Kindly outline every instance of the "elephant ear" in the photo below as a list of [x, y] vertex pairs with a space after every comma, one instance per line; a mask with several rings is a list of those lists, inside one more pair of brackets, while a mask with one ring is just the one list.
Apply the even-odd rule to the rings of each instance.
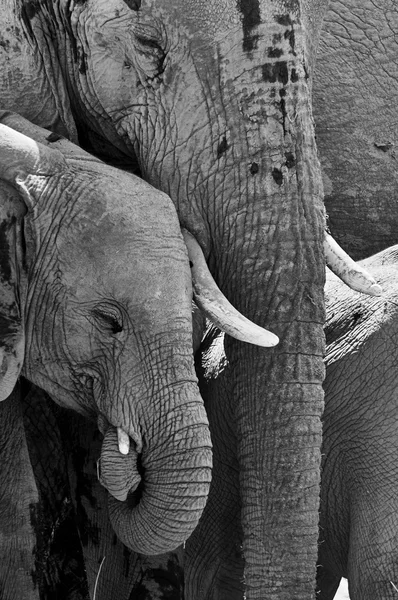
[[21, 233], [21, 223], [26, 209], [15, 189], [0, 179], [0, 400], [4, 400], [11, 394], [19, 376], [23, 363], [25, 342], [23, 316], [21, 311], [19, 282], [22, 268], [21, 259], [22, 252]]

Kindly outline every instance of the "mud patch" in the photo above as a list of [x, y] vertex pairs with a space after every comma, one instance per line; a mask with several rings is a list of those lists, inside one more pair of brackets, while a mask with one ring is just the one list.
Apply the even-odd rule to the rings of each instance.
[[243, 48], [244, 52], [249, 53], [257, 48], [258, 36], [253, 34], [253, 30], [260, 24], [261, 20], [259, 1], [257, 0], [237, 0], [237, 7], [243, 18], [242, 26], [243, 28]]

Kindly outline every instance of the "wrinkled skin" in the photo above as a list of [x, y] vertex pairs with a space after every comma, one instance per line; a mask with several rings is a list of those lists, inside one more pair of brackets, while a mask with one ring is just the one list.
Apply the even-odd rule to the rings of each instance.
[[[29, 458], [19, 398], [19, 388], [17, 387], [8, 399], [0, 404], [0, 413], [2, 425], [0, 432], [1, 455], [0, 470], [2, 485], [2, 491], [0, 501], [0, 589], [3, 597], [15, 599], [19, 598], [38, 599], [37, 595], [32, 593], [32, 576], [31, 571], [34, 566], [32, 558], [36, 544], [36, 540], [33, 524], [33, 508], [38, 502], [38, 492]], [[7, 590], [13, 590], [9, 596]]]
[[396, 459], [398, 451], [397, 404], [398, 375], [397, 371], [398, 299], [398, 246], [394, 246], [362, 262], [383, 286], [384, 294], [379, 298], [369, 298], [344, 288], [334, 276], [329, 277], [326, 288], [327, 319], [326, 330], [327, 341], [324, 427], [319, 559], [319, 599], [332, 600], [341, 577], [348, 577], [350, 600], [384, 600], [396, 598], [398, 583], [398, 549], [396, 541], [398, 534], [398, 495], [396, 489], [398, 478], [398, 464]]
[[[101, 451], [100, 478], [109, 491], [109, 513], [114, 530], [127, 546], [147, 554], [155, 554], [175, 548], [190, 535], [203, 509], [209, 485], [211, 462], [210, 439], [205, 412], [196, 381], [192, 356], [191, 289], [189, 262], [173, 205], [168, 197], [142, 181], [95, 160], [70, 143], [9, 113], [2, 113], [1, 121], [48, 144], [39, 146], [24, 136], [39, 153], [32, 166], [17, 146], [2, 144], [5, 131], [1, 130], [0, 151], [2, 238], [1, 287], [1, 318], [10, 330], [10, 290], [15, 290], [14, 302], [24, 318], [15, 318], [14, 326], [22, 330], [25, 340], [25, 354], [21, 374], [48, 392], [57, 403], [93, 418], [99, 417], [104, 440]], [[115, 427], [121, 427], [131, 438], [130, 453], [124, 457], [118, 449]], [[3, 324], [1, 344], [4, 357], [12, 356], [10, 337]], [[136, 506], [125, 501], [128, 493], [136, 488], [142, 477], [141, 496]], [[137, 454], [141, 465], [138, 473]], [[23, 212], [21, 196], [26, 206]]]
[[398, 42], [395, 33], [398, 28], [398, 10], [395, 0], [376, 2], [370, 0], [331, 0], [324, 20], [315, 69], [313, 88], [313, 101], [318, 149], [323, 170], [326, 208], [332, 233], [336, 239], [353, 258], [357, 260], [373, 254], [397, 242], [398, 214], [396, 209], [398, 197], [397, 143], [398, 139], [398, 123], [396, 117], [396, 108], [398, 101]]
[[[178, 211], [180, 223], [198, 238], [216, 281], [229, 300], [251, 320], [276, 332], [282, 342], [272, 351], [225, 339], [228, 368], [209, 384], [202, 382], [214, 433], [216, 464], [214, 485], [205, 517], [187, 545], [185, 564], [187, 598], [242, 598], [242, 548], [244, 553], [246, 598], [309, 598], [313, 594], [316, 556], [323, 369], [323, 193], [314, 137], [309, 86], [321, 20], [326, 1], [316, 0], [192, 2], [157, 0], [62, 2], [18, 2], [15, 16], [6, 13], [0, 60], [4, 68], [0, 75], [1, 101], [22, 111], [29, 118], [69, 136], [132, 169], [139, 168], [145, 179], [170, 195]], [[225, 443], [224, 429], [232, 429], [231, 448]], [[36, 82], [34, 98], [31, 93], [31, 80]]]

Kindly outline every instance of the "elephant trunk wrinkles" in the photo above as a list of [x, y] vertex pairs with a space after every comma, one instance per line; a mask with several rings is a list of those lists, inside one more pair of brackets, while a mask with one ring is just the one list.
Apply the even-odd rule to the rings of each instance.
[[[164, 553], [174, 549], [188, 538], [197, 524], [205, 505], [210, 485], [212, 461], [211, 443], [206, 416], [202, 401], [197, 396], [187, 398], [174, 409], [156, 420], [161, 431], [154, 431], [156, 425], [143, 434], [144, 444], [139, 466], [131, 469], [136, 475], [139, 471], [142, 478], [140, 486], [135, 494], [129, 495], [126, 500], [121, 501], [125, 496], [116, 482], [111, 490], [114, 497], [109, 496], [109, 515], [114, 530], [123, 543], [134, 551], [148, 555]], [[114, 443], [112, 452], [113, 458], [105, 455], [111, 451], [108, 446], [103, 448], [100, 459], [114, 464], [114, 468], [118, 469], [118, 462], [128, 462], [129, 458], [121, 455], [117, 448], [116, 434], [113, 430]], [[131, 478], [133, 491], [137, 486], [136, 476]], [[123, 477], [123, 466], [118, 471]], [[130, 449], [130, 459], [134, 452]], [[108, 441], [105, 435], [104, 446]]]
[[[261, 326], [272, 329], [280, 340], [280, 344], [271, 350], [243, 347], [227, 339], [226, 350], [232, 373], [236, 373], [235, 387], [231, 387], [236, 404], [241, 493], [243, 498], [242, 523], [244, 531], [245, 575], [248, 599], [268, 598], [309, 597], [313, 586], [317, 550], [320, 471], [321, 415], [323, 404], [323, 305], [324, 259], [322, 252], [323, 226], [322, 187], [314, 144], [303, 139], [305, 130], [311, 131], [310, 111], [294, 133], [292, 148], [297, 162], [296, 173], [286, 174], [277, 200], [289, 206], [287, 213], [279, 216], [276, 223], [270, 213], [259, 209], [257, 214], [267, 235], [248, 241], [242, 254], [247, 257], [257, 255], [245, 274], [237, 267], [239, 280], [231, 291], [234, 304]], [[284, 593], [278, 588], [282, 572], [284, 583]], [[253, 464], [252, 456], [265, 457], [257, 464]], [[244, 374], [239, 365], [251, 365]], [[260, 248], [265, 242], [266, 253]], [[272, 265], [268, 261], [267, 256], [272, 256]], [[239, 290], [244, 290], [244, 298]]]

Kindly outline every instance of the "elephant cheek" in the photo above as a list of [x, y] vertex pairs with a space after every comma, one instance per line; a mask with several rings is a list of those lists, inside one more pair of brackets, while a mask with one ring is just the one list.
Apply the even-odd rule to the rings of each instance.
[[126, 500], [129, 493], [133, 492], [138, 486], [141, 480], [141, 477], [138, 471], [137, 464], [138, 455], [134, 448], [130, 445], [130, 450], [127, 455], [123, 455], [119, 452], [117, 438], [117, 433], [116, 428], [110, 426], [107, 430], [103, 442], [101, 452], [101, 456], [98, 462], [98, 478], [100, 482], [109, 492], [113, 497], [120, 501]]

